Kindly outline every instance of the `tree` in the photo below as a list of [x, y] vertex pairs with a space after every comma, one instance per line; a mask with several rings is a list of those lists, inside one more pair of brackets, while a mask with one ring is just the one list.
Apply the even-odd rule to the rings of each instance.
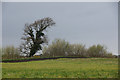
[[69, 42], [66, 41], [61, 39], [55, 39], [52, 43], [52, 45], [51, 43], [48, 47], [44, 47], [43, 52], [43, 56], [55, 57], [56, 56], [67, 56], [70, 52], [69, 53], [70, 49], [70, 45]]
[[70, 44], [68, 41], [60, 39], [56, 39], [51, 43], [53, 44], [48, 45], [48, 46], [43, 48], [43, 56], [50, 56], [48, 57], [52, 56], [50, 57], [61, 56], [72, 56], [85, 57], [86, 55], [86, 51], [87, 51], [85, 47], [85, 45], [79, 44]]
[[86, 53], [87, 49], [86, 51], [85, 45], [79, 44], [71, 44], [72, 50], [71, 48], [72, 52], [71, 50], [72, 54], [70, 54], [70, 55], [82, 57], [87, 57]]
[[24, 36], [20, 39], [24, 40], [24, 44], [23, 42], [20, 46], [20, 50], [22, 54], [23, 53], [30, 57], [34, 55], [37, 51], [42, 50], [42, 45], [43, 43], [47, 43], [48, 41], [47, 42], [47, 37], [44, 32], [47, 28], [49, 28], [54, 25], [55, 25], [55, 22], [51, 19], [53, 18], [46, 17], [48, 18], [44, 18], [40, 20], [33, 22], [35, 23], [29, 24], [25, 24], [24, 35], [23, 33]]
[[89, 57], [103, 57], [108, 53], [106, 47], [99, 44], [98, 45], [94, 45], [92, 46], [88, 49], [88, 53]]

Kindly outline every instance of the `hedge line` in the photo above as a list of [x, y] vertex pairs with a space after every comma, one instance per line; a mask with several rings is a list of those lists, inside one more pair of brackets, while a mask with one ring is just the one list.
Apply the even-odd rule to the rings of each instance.
[[[35, 58], [27, 58], [15, 59], [6, 59], [2, 60], [3, 63], [7, 63], [12, 62], [12, 63], [15, 62], [26, 62], [31, 61], [44, 60], [54, 59], [65, 58], [92, 58], [90, 57], [81, 57], [77, 56], [79, 57], [75, 56], [70, 56], [68, 57], [60, 56], [58, 57], [47, 57]], [[94, 57], [93, 56], [93, 58], [94, 58]]]

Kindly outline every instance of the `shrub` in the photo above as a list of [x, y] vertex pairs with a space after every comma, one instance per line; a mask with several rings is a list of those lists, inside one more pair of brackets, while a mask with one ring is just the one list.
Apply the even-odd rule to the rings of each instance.
[[85, 45], [79, 44], [71, 44], [68, 42], [64, 40], [59, 39], [55, 39], [52, 43], [52, 44], [45, 47], [44, 47], [43, 51], [43, 55], [41, 56], [50, 57], [56, 57], [60, 56], [67, 57], [65, 56], [70, 57], [70, 56], [73, 57], [113, 57], [112, 53], [110, 53], [108, 52], [106, 47], [99, 44], [98, 45], [94, 45], [90, 47], [87, 49], [86, 50]]
[[43, 56], [53, 56], [51, 57], [60, 56], [76, 56], [83, 57], [87, 54], [86, 53], [85, 45], [79, 44], [68, 44], [70, 43], [64, 40], [59, 39], [55, 39], [52, 43], [52, 44], [47, 47], [44, 47], [43, 52]]
[[108, 53], [104, 56], [110, 58], [117, 57], [112, 54], [112, 53]]
[[107, 48], [106, 47], [99, 44], [98, 45], [94, 45], [90, 47], [87, 51], [88, 56], [91, 57], [112, 57], [112, 53], [107, 52]]
[[20, 55], [18, 49], [13, 46], [7, 46], [7, 47], [2, 49], [2, 59], [16, 59], [20, 57]]
[[68, 42], [64, 40], [59, 39], [55, 39], [52, 43], [52, 44], [47, 47], [44, 47], [43, 51], [43, 55], [46, 56], [53, 56], [51, 57], [60, 56], [67, 56], [70, 49], [69, 50], [70, 46], [69, 42]]
[[84, 57], [88, 56], [86, 54], [87, 49], [86, 51], [85, 45], [79, 44], [71, 44], [70, 50], [72, 51], [68, 54], [71, 56], [75, 56]]

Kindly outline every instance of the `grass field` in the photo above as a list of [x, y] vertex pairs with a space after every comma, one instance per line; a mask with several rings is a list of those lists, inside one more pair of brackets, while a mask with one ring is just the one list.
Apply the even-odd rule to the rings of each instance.
[[72, 59], [60, 58], [62, 59], [51, 60], [47, 60], [35, 61], [27, 62], [11, 63], [2, 63], [2, 77], [5, 78], [117, 78], [118, 74], [118, 59], [116, 58], [86, 58]]

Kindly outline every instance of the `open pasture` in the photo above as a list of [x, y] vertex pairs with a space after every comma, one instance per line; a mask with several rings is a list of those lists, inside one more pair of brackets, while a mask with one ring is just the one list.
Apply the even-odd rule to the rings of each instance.
[[2, 63], [2, 77], [5, 78], [117, 78], [118, 76], [118, 59], [116, 58], [80, 58], [76, 59], [72, 58], [69, 59], [65, 58], [60, 58], [62, 59], [51, 60], [47, 60], [33, 61], [27, 62], [11, 63]]

